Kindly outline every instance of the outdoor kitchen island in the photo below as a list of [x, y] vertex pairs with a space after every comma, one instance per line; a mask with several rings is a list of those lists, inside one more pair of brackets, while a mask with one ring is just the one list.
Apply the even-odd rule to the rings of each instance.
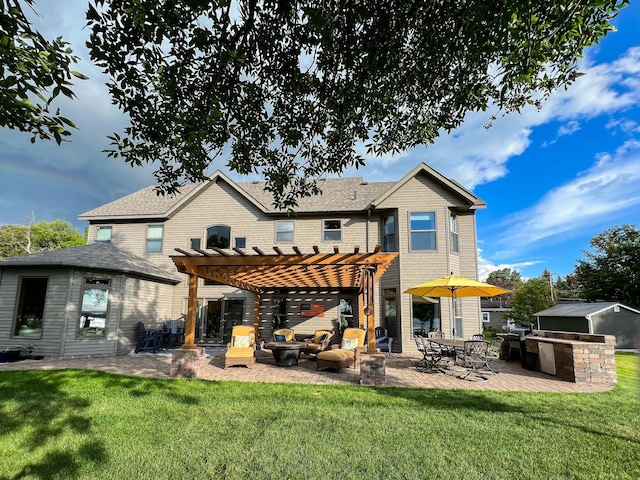
[[[613, 384], [617, 383], [617, 377], [615, 365], [615, 337], [610, 335], [601, 335], [567, 332], [537, 330], [524, 337], [526, 359], [522, 363], [529, 369], [554, 375], [563, 380], [578, 383], [594, 383]], [[501, 357], [508, 358], [508, 352], [501, 352]]]

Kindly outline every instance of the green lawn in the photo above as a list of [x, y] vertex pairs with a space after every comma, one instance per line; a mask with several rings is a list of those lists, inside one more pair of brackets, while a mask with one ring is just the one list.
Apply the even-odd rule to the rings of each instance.
[[432, 479], [640, 479], [640, 391], [638, 387], [638, 355], [617, 354], [619, 384], [613, 392], [594, 394], [535, 394], [338, 386], [317, 386], [128, 378], [99, 372], [69, 371], [21, 371], [0, 373], [0, 479], [199, 479], [214, 478], [237, 479]]

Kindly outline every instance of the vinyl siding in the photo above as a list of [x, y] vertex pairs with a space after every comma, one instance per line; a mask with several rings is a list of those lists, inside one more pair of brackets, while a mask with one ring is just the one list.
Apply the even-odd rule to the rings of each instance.
[[138, 322], [142, 322], [147, 326], [162, 327], [167, 320], [177, 320], [181, 318], [172, 315], [172, 286], [148, 281], [142, 279], [127, 277], [124, 281], [124, 285], [121, 292], [122, 302], [121, 316], [117, 329], [118, 340], [117, 349], [118, 354], [127, 353], [134, 351], [139, 335]]
[[[119, 293], [122, 286], [122, 276], [91, 271], [75, 270], [72, 275], [70, 295], [66, 308], [66, 327], [64, 332], [60, 332], [59, 338], [63, 338], [63, 349], [61, 353], [64, 356], [109, 355], [116, 353], [117, 331], [121, 301]], [[82, 337], [78, 335], [78, 328], [82, 303], [82, 299], [86, 278], [110, 279], [111, 283], [109, 289], [107, 313], [104, 336]]]
[[[0, 343], [8, 345], [21, 345], [34, 344], [38, 347], [34, 354], [45, 356], [61, 356], [61, 339], [65, 324], [66, 316], [65, 312], [69, 293], [69, 269], [10, 269], [2, 271], [0, 286]], [[14, 336], [14, 325], [21, 277], [48, 277], [44, 314], [42, 321], [42, 334], [41, 338]]]
[[[300, 214], [292, 217], [265, 214], [223, 179], [210, 183], [164, 222], [163, 251], [156, 253], [146, 253], [147, 226], [158, 222], [138, 223], [113, 223], [112, 243], [146, 259], [169, 272], [177, 271], [169, 256], [177, 254], [175, 248], [190, 249], [190, 238], [200, 238], [204, 247], [207, 226], [226, 225], [231, 228], [231, 247], [236, 237], [246, 237], [247, 252], [252, 253], [251, 247], [258, 247], [268, 254], [273, 253], [273, 245], [278, 246], [286, 253], [293, 253], [292, 245], [307, 253], [316, 245], [323, 252], [331, 252], [335, 244], [343, 252], [352, 252], [357, 245], [363, 251], [372, 251], [375, 245], [382, 244], [380, 219], [394, 211], [396, 218], [396, 243], [400, 256], [387, 270], [376, 290], [373, 319], [376, 325], [384, 323], [382, 295], [384, 288], [396, 288], [398, 324], [393, 346], [396, 352], [417, 353], [412, 331], [411, 296], [403, 293], [410, 286], [440, 277], [452, 272], [477, 280], [477, 254], [475, 214], [457, 194], [424, 172], [406, 182], [372, 211], [353, 213]], [[295, 330], [297, 336], [310, 335], [317, 329], [333, 328], [332, 322], [339, 317], [336, 292], [316, 292], [312, 293], [291, 293], [289, 327]], [[152, 304], [153, 292], [144, 292], [138, 289], [137, 310], [123, 312], [121, 333], [131, 332], [137, 315], [152, 317], [160, 308], [168, 318], [177, 318], [186, 312], [188, 287], [186, 280], [168, 290], [172, 293], [163, 296], [163, 305]], [[410, 246], [409, 213], [431, 211], [436, 213], [437, 249], [433, 251], [411, 251]], [[197, 297], [202, 300], [214, 300], [226, 298], [243, 298], [245, 302], [243, 323], [253, 324], [254, 308], [254, 294], [229, 286], [205, 286], [203, 280], [199, 280]], [[481, 330], [480, 302], [477, 298], [462, 300], [465, 337]], [[271, 339], [271, 297], [265, 294], [260, 305], [260, 334], [265, 339]], [[340, 219], [342, 227], [342, 241], [323, 241], [323, 219]], [[294, 241], [285, 243], [275, 243], [277, 220], [290, 220], [294, 222]], [[451, 209], [458, 209], [459, 253], [451, 253], [449, 242], [449, 217]], [[299, 306], [307, 298], [313, 298], [309, 302], [325, 304], [325, 317], [300, 317]], [[442, 302], [441, 314], [443, 327], [450, 330], [451, 302], [445, 298]], [[89, 243], [95, 240], [95, 225], [90, 225]], [[132, 345], [118, 345], [118, 351], [125, 350]], [[359, 308], [354, 304], [356, 325]], [[127, 297], [122, 305], [130, 304]]]
[[[394, 350], [399, 347], [404, 352], [417, 353], [412, 330], [412, 308], [411, 295], [402, 293], [411, 286], [441, 277], [453, 272], [473, 279], [477, 279], [477, 268], [475, 234], [475, 215], [458, 213], [459, 245], [459, 253], [450, 253], [449, 226], [450, 208], [464, 208], [457, 196], [425, 175], [419, 175], [407, 181], [405, 185], [387, 198], [378, 208], [397, 208], [398, 230], [397, 244], [400, 252], [398, 263], [400, 285], [398, 291], [398, 310], [401, 320], [399, 338], [394, 340]], [[436, 212], [436, 251], [418, 251], [410, 249], [410, 216], [411, 212]], [[481, 322], [479, 298], [462, 299], [463, 319], [463, 335], [468, 336], [477, 332]], [[441, 325], [446, 334], [450, 336], [452, 315], [450, 298], [443, 298], [440, 303]], [[384, 286], [388, 285], [385, 277]]]

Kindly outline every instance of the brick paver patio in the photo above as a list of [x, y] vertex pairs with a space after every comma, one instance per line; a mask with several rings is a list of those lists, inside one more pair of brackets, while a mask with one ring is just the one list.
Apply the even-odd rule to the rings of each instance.
[[[499, 374], [487, 376], [489, 380], [462, 380], [455, 377], [461, 373], [454, 370], [443, 373], [422, 373], [414, 366], [418, 358], [399, 354], [391, 354], [386, 357], [386, 386], [403, 387], [509, 391], [589, 393], [611, 390], [614, 386], [603, 384], [571, 383], [543, 373], [526, 370], [517, 362], [493, 361], [492, 366]], [[332, 371], [316, 371], [315, 361], [303, 354], [297, 367], [277, 367], [270, 351], [256, 351], [256, 364], [252, 368], [242, 367], [223, 368], [225, 359], [220, 355], [213, 355], [205, 359], [199, 376], [200, 380], [297, 383], [321, 385], [360, 385], [360, 368], [348, 368], [339, 373]], [[89, 369], [109, 372], [122, 375], [170, 379], [171, 352], [162, 352], [158, 354], [144, 353], [114, 356], [35, 360], [26, 360], [13, 363], [0, 363], [0, 371], [25, 370]]]

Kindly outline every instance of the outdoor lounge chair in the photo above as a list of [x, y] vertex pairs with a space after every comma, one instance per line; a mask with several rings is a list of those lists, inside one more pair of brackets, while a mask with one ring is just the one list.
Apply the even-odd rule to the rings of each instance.
[[236, 365], [243, 365], [249, 367], [255, 364], [255, 351], [256, 347], [255, 338], [255, 330], [253, 326], [245, 325], [235, 325], [232, 330], [231, 342], [227, 346], [227, 350], [225, 354], [225, 368]]
[[[290, 342], [295, 340], [295, 334], [293, 329], [281, 328], [283, 329], [278, 329], [273, 331], [273, 341], [283, 341]], [[284, 339], [280, 338], [284, 336]]]
[[339, 348], [334, 348], [330, 350], [322, 351], [317, 354], [317, 371], [321, 368], [331, 368], [339, 371], [343, 369], [351, 366], [355, 367], [359, 365], [361, 352], [364, 348], [364, 343], [366, 332], [364, 329], [356, 328], [348, 328], [344, 330], [341, 343]]
[[391, 353], [392, 341], [393, 343], [393, 338], [388, 337], [387, 329], [383, 327], [375, 327], [375, 347], [383, 352]]
[[160, 330], [147, 329], [142, 321], [137, 324], [140, 334], [140, 338], [135, 349], [135, 353], [139, 353], [141, 351], [151, 351], [156, 354], [160, 349], [162, 345], [162, 334]]
[[331, 339], [333, 335], [333, 332], [329, 330], [316, 330], [311, 341], [307, 345], [303, 353], [311, 355], [316, 355], [320, 352], [329, 349]]

